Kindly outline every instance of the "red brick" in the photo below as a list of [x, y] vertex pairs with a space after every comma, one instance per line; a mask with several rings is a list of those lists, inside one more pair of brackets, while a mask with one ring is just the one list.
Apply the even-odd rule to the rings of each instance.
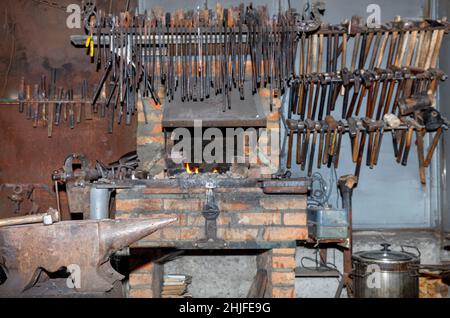
[[151, 298], [153, 297], [153, 293], [151, 288], [142, 288], [136, 289], [134, 288], [129, 291], [129, 297], [132, 298]]
[[239, 201], [220, 201], [219, 204], [219, 209], [222, 211], [227, 211], [236, 212], [252, 210], [253, 206], [245, 202]]
[[148, 262], [143, 264], [142, 264], [134, 268], [133, 267], [133, 272], [138, 272], [145, 271], [149, 273], [152, 271], [153, 271], [154, 265], [154, 263], [152, 262]]
[[[268, 123], [270, 121], [276, 122], [275, 121], [278, 123], [280, 118], [280, 114], [279, 111], [275, 111], [273, 112], [268, 114], [267, 119]], [[279, 125], [278, 126], [279, 128]]]
[[264, 240], [271, 241], [280, 241], [301, 240], [305, 240], [307, 237], [307, 232], [306, 228], [299, 228], [279, 227], [268, 227], [265, 229], [264, 236]]
[[128, 213], [116, 213], [114, 217], [116, 219], [128, 219], [130, 218], [130, 214]]
[[281, 217], [280, 213], [276, 212], [274, 213], [241, 213], [237, 214], [238, 222], [239, 224], [250, 225], [272, 225], [281, 224]]
[[218, 230], [218, 234], [219, 238], [221, 238], [225, 240], [234, 241], [251, 241], [256, 240], [257, 234], [258, 234], [258, 230], [257, 229], [235, 228], [219, 228]]
[[307, 204], [305, 196], [295, 196], [285, 197], [274, 196], [270, 197], [260, 198], [260, 203], [263, 208], [270, 210], [276, 210], [297, 209], [306, 209], [306, 204]]
[[157, 123], [152, 123], [151, 126], [150, 135], [153, 136], [157, 137], [159, 135], [163, 133], [163, 129], [162, 124], [161, 122]]
[[201, 238], [203, 234], [203, 229], [198, 227], [167, 227], [169, 228], [164, 228], [162, 231], [162, 239], [167, 241], [186, 240], [190, 241], [197, 240]]
[[153, 142], [151, 138], [147, 136], [138, 136], [137, 138], [137, 142], [136, 142], [138, 146], [143, 146], [149, 144], [151, 144]]
[[165, 199], [164, 202], [164, 210], [169, 211], [191, 211], [195, 212], [197, 211], [201, 211], [203, 207], [203, 202], [199, 199], [185, 199], [179, 198], [181, 199]]
[[158, 219], [171, 218], [175, 218], [178, 220], [170, 225], [179, 226], [185, 226], [187, 221], [187, 217], [186, 214], [182, 213], [147, 213], [145, 214], [141, 214], [140, 213], [139, 218], [144, 219]]
[[199, 228], [189, 227], [188, 227], [180, 231], [180, 239], [183, 240], [197, 240], [201, 238], [202, 236], [203, 230]]
[[161, 234], [162, 230], [157, 230], [157, 231], [141, 239], [141, 241], [157, 241], [161, 239]]
[[[186, 215], [187, 219], [187, 221], [186, 225], [190, 226], [194, 226], [201, 227], [205, 225], [205, 218], [199, 213], [197, 214], [190, 214]], [[217, 219], [217, 224], [220, 225], [229, 225], [231, 221], [230, 216], [224, 213], [220, 213], [218, 218]]]
[[124, 200], [120, 200], [120, 199], [116, 201], [116, 210], [121, 211], [131, 211], [136, 209], [140, 209], [148, 211], [157, 211], [161, 210], [162, 206], [162, 200], [160, 199], [146, 199]]
[[129, 282], [130, 286], [135, 287], [135, 286], [150, 285], [152, 284], [152, 274], [150, 273], [131, 273], [129, 276]]
[[287, 255], [292, 256], [296, 254], [296, 248], [279, 248], [275, 249], [272, 249], [273, 256], [274, 255]]
[[272, 294], [273, 298], [294, 298], [295, 296], [295, 291], [294, 287], [273, 287], [272, 290]]
[[295, 275], [294, 271], [284, 272], [275, 272], [273, 271], [271, 275], [272, 275], [272, 284], [275, 285], [294, 285], [295, 283]]
[[[279, 124], [279, 120], [268, 120], [266, 126], [267, 129], [271, 130], [278, 129], [280, 128]], [[279, 117], [279, 116], [280, 115], [276, 116]]]
[[152, 125], [156, 123], [160, 123], [163, 117], [162, 112], [156, 111], [152, 111], [147, 114], [147, 118], [149, 122]]
[[284, 269], [289, 268], [287, 269], [292, 269], [296, 267], [296, 263], [295, 258], [294, 256], [272, 256], [272, 268], [281, 269], [279, 268]]
[[295, 213], [284, 213], [283, 221], [284, 225], [288, 225], [288, 226], [292, 225], [293, 226], [304, 226], [307, 224], [306, 217], [306, 213], [302, 212], [297, 212]]
[[259, 90], [259, 95], [264, 98], [269, 98], [271, 94], [271, 91], [270, 90], [266, 88], [263, 88]]
[[149, 139], [151, 143], [155, 143], [163, 145], [164, 143], [164, 136], [163, 134], [159, 134], [161, 135], [153, 136], [149, 137]]

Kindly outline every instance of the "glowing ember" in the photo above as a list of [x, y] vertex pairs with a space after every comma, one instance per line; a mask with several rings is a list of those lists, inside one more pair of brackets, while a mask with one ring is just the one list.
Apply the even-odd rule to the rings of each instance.
[[194, 167], [193, 170], [190, 165], [188, 164], [190, 163], [186, 163], [185, 165], [186, 173], [191, 174], [199, 174], [199, 169], [198, 167]]

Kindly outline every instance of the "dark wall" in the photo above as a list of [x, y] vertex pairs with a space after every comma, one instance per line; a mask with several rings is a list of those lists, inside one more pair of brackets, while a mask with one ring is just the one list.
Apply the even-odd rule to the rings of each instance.
[[[56, 207], [51, 176], [53, 170], [62, 167], [65, 157], [72, 152], [85, 153], [93, 164], [97, 158], [106, 163], [114, 161], [123, 155], [136, 149], [136, 123], [130, 126], [116, 125], [113, 134], [107, 134], [107, 120], [94, 115], [94, 120], [77, 125], [72, 131], [63, 120], [61, 127], [54, 127], [52, 139], [47, 137], [46, 127], [33, 128], [31, 121], [26, 120], [24, 114], [18, 113], [17, 105], [0, 104], [0, 217], [13, 216], [14, 204], [8, 197], [13, 192], [8, 184], [36, 184], [34, 198], [40, 207], [40, 211], [45, 211], [49, 206]], [[67, 13], [61, 8], [56, 8], [37, 0], [2, 0], [0, 11], [0, 92], [0, 98], [16, 98], [20, 79], [23, 75], [28, 83], [38, 83], [41, 75], [46, 74], [48, 79], [50, 68], [58, 68], [58, 85], [67, 87], [72, 86], [77, 93], [83, 79], [88, 79], [90, 84], [95, 84], [99, 76], [84, 49], [76, 48], [70, 44], [70, 35], [85, 33], [80, 29], [67, 29], [66, 24]], [[113, 13], [119, 8], [124, 9], [126, 0], [111, 1]], [[71, 3], [81, 3], [81, 1], [66, 0], [62, 1], [49, 1], [61, 7]], [[97, 1], [98, 6], [108, 11], [110, 1]], [[31, 206], [26, 199], [21, 209], [21, 214], [27, 213]], [[65, 206], [65, 196], [62, 192], [62, 205]]]
[[[27, 82], [37, 82], [42, 74], [49, 76], [51, 68], [56, 68], [58, 72], [58, 83], [62, 85], [71, 85], [76, 89], [83, 79], [87, 79], [93, 84], [98, 80], [99, 76], [89, 58], [85, 49], [72, 46], [70, 42], [70, 35], [85, 34], [84, 29], [69, 29], [66, 25], [66, 21], [69, 15], [64, 8], [71, 4], [82, 4], [79, 0], [42, 1], [38, 0], [2, 0], [0, 8], [0, 36], [2, 40], [0, 46], [0, 97], [16, 97], [20, 78], [24, 76]], [[126, 0], [97, 0], [97, 7], [104, 12], [110, 12], [110, 5], [112, 13], [123, 11], [126, 5]], [[57, 7], [51, 6], [45, 3], [57, 3]], [[131, 7], [136, 2], [131, 0]]]

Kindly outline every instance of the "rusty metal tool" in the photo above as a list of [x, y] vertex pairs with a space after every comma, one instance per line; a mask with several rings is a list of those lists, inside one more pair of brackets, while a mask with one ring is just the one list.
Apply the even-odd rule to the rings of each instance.
[[311, 119], [313, 119], [313, 113], [315, 113], [312, 108], [316, 108], [316, 104], [313, 104], [313, 99], [314, 95], [317, 95], [317, 90], [318, 84], [316, 85], [314, 80], [313, 79], [313, 75], [308, 75], [309, 89], [308, 104], [308, 110], [306, 118]]
[[303, 137], [303, 133], [306, 129], [306, 126], [304, 122], [298, 122], [297, 127], [297, 140], [296, 159], [296, 163], [300, 165], [302, 162], [302, 155]]
[[320, 121], [320, 125], [321, 127], [320, 131], [319, 150], [318, 155], [317, 168], [320, 169], [322, 164], [322, 159], [324, 151], [324, 144], [325, 134], [328, 129], [328, 126], [325, 121]]
[[399, 98], [398, 103], [398, 107], [401, 115], [404, 116], [412, 114], [418, 111], [424, 110], [432, 106], [436, 102], [434, 97], [430, 96], [426, 93], [419, 94], [414, 94], [408, 97]]
[[33, 102], [33, 110], [32, 114], [33, 124], [33, 128], [35, 128], [38, 126], [39, 116], [39, 105], [38, 101], [39, 97], [39, 85], [37, 84], [35, 84], [33, 88], [33, 92], [32, 96]]
[[395, 27], [391, 35], [391, 38], [390, 45], [386, 64], [387, 68], [390, 68], [393, 63], [393, 59], [395, 55], [395, 50], [397, 43], [398, 33], [399, 33], [397, 29]]
[[367, 69], [373, 70], [375, 67], [375, 63], [377, 58], [378, 52], [380, 45], [381, 39], [382, 41], [383, 33], [380, 31], [374, 31], [375, 34], [376, 32], [375, 39], [375, 40], [371, 56], [369, 63], [369, 68]]
[[310, 140], [310, 136], [313, 131], [315, 131], [315, 122], [310, 119], [306, 119], [305, 126], [305, 136], [303, 142], [301, 160], [301, 168], [303, 172], [306, 168], [307, 161], [309, 148]]
[[308, 173], [308, 177], [311, 177], [314, 163], [315, 152], [316, 146], [317, 135], [321, 130], [321, 126], [320, 122], [314, 122], [314, 128], [312, 129], [313, 133], [311, 147], [310, 156], [309, 154]]
[[325, 118], [325, 121], [327, 125], [327, 132], [325, 140], [325, 148], [322, 162], [324, 165], [329, 163], [333, 156], [335, 152], [334, 152], [336, 144], [337, 128], [337, 122], [334, 118], [333, 116], [329, 115]]
[[425, 133], [425, 131], [421, 130], [416, 130], [416, 143], [418, 156], [419, 170], [419, 177], [422, 184], [426, 184], [426, 175], [424, 161], [424, 140], [423, 140]]
[[412, 118], [408, 117], [403, 117], [402, 119], [407, 126], [408, 127], [406, 139], [406, 143], [404, 151], [401, 162], [402, 165], [405, 166], [407, 165], [408, 158], [412, 141], [412, 140], [414, 129], [419, 130], [423, 129], [424, 127], [420, 125], [417, 121]]
[[345, 132], [345, 127], [349, 125], [345, 119], [342, 119], [342, 120], [338, 122], [337, 132], [338, 136], [337, 139], [337, 143], [334, 151], [333, 160], [334, 167], [337, 169], [339, 165], [340, 153], [342, 145], [342, 141], [344, 130]]
[[[378, 105], [377, 108], [376, 116], [376, 120], [380, 120], [382, 118], [383, 112], [383, 107], [386, 100], [386, 95], [388, 90], [388, 86], [390, 88], [393, 84], [392, 82], [393, 74], [392, 70], [388, 69], [383, 71], [383, 74], [382, 79], [383, 83], [381, 92]], [[391, 94], [392, 96], [392, 91]]]
[[316, 119], [317, 107], [319, 100], [320, 91], [321, 87], [320, 83], [320, 79], [318, 75], [319, 74], [312, 74], [311, 82], [314, 83], [315, 89], [314, 99], [312, 108], [312, 112], [310, 118], [314, 120]]
[[424, 166], [427, 167], [431, 164], [431, 161], [436, 148], [441, 137], [443, 132], [443, 128], [438, 128], [434, 136], [431, 144], [427, 152], [427, 154], [424, 162]]
[[292, 165], [292, 161], [293, 145], [294, 131], [291, 126], [290, 128], [289, 126], [289, 122], [288, 120], [289, 133], [288, 146], [287, 165], [287, 169], [291, 169]]
[[357, 160], [358, 143], [360, 130], [358, 126], [358, 123], [356, 119], [352, 117], [351, 117], [347, 119], [349, 135], [351, 143], [352, 162], [353, 160], [354, 164]]
[[385, 56], [385, 52], [387, 45], [389, 35], [389, 31], [385, 31], [383, 37], [381, 41], [379, 53], [377, 57], [377, 61], [375, 65], [375, 67], [380, 68], [384, 57]]
[[355, 174], [356, 177], [359, 178], [361, 167], [364, 151], [364, 149], [366, 141], [367, 131], [364, 129], [362, 129], [360, 134], [361, 134], [359, 147], [358, 151], [358, 155], [356, 163]]
[[344, 91], [343, 105], [342, 108], [342, 119], [348, 118], [347, 117], [347, 111], [349, 95], [350, 85], [350, 74], [347, 68], [345, 67], [341, 70], [342, 83]]
[[346, 115], [345, 118], [349, 118], [352, 117], [354, 109], [360, 93], [361, 89], [361, 83], [360, 74], [359, 70], [358, 70], [354, 72], [353, 76], [354, 80], [353, 85], [353, 95]]
[[330, 80], [329, 75], [328, 73], [323, 73], [319, 75], [321, 89], [321, 93], [319, 109], [318, 116], [318, 120], [322, 120], [323, 118], [325, 102], [325, 101], [328, 89], [329, 91], [328, 84]]
[[373, 150], [370, 164], [370, 168], [373, 169], [373, 167], [377, 165], [381, 148], [383, 138], [385, 129], [385, 124], [383, 120], [380, 120], [376, 121], [376, 131]]
[[399, 118], [393, 114], [385, 114], [383, 118], [383, 119], [386, 124], [391, 130], [392, 140], [394, 152], [394, 157], [397, 158], [398, 156], [398, 148], [397, 129], [401, 126], [401, 122]]
[[376, 128], [377, 128], [376, 121], [367, 117], [363, 119], [363, 125], [367, 134], [369, 135], [368, 148], [367, 147], [366, 165], [369, 166], [371, 165], [372, 154], [373, 150], [374, 136]]

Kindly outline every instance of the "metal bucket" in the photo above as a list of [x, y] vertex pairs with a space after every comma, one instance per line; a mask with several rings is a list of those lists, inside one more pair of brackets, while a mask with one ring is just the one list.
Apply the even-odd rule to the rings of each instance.
[[[419, 274], [416, 266], [420, 263], [420, 252], [417, 248], [409, 246], [401, 246], [402, 251], [393, 251], [389, 249], [390, 244], [382, 244], [383, 250], [358, 252], [352, 256], [353, 270], [352, 274], [353, 280], [353, 289], [355, 298], [419, 298]], [[413, 248], [417, 251], [417, 254], [410, 253], [405, 251], [404, 247]]]

